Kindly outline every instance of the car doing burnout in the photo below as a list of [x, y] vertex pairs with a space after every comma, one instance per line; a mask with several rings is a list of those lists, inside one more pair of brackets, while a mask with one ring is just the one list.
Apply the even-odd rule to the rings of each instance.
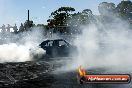
[[76, 47], [70, 44], [66, 41], [62, 39], [57, 39], [55, 40], [47, 40], [42, 42], [39, 46], [45, 50], [46, 50], [46, 55], [48, 55], [50, 57], [56, 57], [67, 56], [71, 56], [72, 55], [75, 50], [76, 52]]

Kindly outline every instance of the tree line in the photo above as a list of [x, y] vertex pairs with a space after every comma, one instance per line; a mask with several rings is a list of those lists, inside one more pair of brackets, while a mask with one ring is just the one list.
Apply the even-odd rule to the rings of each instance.
[[[103, 21], [106, 22], [107, 22], [111, 21], [113, 16], [118, 17], [123, 20], [127, 21], [131, 26], [132, 22], [132, 2], [129, 0], [125, 1], [121, 1], [117, 6], [113, 3], [103, 2], [98, 5], [98, 10], [100, 14], [101, 15], [94, 15], [92, 11], [93, 10], [88, 9], [84, 9], [83, 11], [75, 13], [75, 8], [71, 7], [61, 7], [51, 13], [51, 15], [50, 15], [46, 25], [42, 24], [38, 24], [36, 25], [32, 22], [34, 21], [29, 21], [29, 23], [28, 24], [28, 19], [23, 25], [22, 23], [19, 29], [19, 32], [22, 32], [28, 30], [33, 27], [41, 27], [45, 30], [47, 31], [52, 29], [54, 31], [52, 32], [67, 33], [72, 33], [70, 32], [75, 33], [80, 32], [80, 30], [78, 30], [78, 26], [80, 25], [84, 25], [89, 24], [97, 21], [96, 20], [96, 19], [100, 19], [103, 23]], [[74, 28], [73, 29], [73, 30], [70, 29]]]

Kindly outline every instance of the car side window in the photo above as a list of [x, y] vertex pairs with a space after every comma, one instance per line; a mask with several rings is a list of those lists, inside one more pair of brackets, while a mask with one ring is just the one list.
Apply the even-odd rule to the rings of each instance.
[[48, 46], [48, 43], [45, 43], [45, 46]]
[[48, 41], [50, 42], [47, 42], [45, 46], [53, 46], [53, 41]]
[[66, 47], [66, 43], [63, 41], [59, 41], [59, 46], [64, 46], [65, 45]]

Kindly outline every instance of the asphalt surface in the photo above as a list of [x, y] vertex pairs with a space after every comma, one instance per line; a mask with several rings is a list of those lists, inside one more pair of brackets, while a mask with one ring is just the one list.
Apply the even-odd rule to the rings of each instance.
[[[1, 63], [0, 66], [0, 88], [132, 88], [132, 83], [126, 84], [79, 84], [77, 81], [77, 72], [75, 71], [60, 72], [56, 72], [56, 69], [64, 64], [62, 64], [56, 63], [60, 61], [58, 60], [51, 60], [49, 61], [43, 61], [31, 62], [33, 61], [26, 62], [8, 63]], [[108, 69], [100, 68], [91, 68], [93, 69], [89, 69], [86, 71], [90, 74], [95, 73], [93, 74], [100, 73], [105, 73], [109, 72]], [[130, 72], [129, 74], [131, 74]], [[117, 72], [118, 74], [118, 71]]]

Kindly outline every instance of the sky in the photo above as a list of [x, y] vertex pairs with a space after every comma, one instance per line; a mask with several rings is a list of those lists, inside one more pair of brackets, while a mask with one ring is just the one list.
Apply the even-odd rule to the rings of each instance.
[[5, 25], [9, 24], [13, 26], [14, 24], [18, 24], [16, 25], [20, 26], [20, 23], [24, 23], [27, 18], [27, 11], [29, 8], [30, 12], [30, 20], [33, 20], [35, 24], [45, 24], [47, 23], [47, 19], [48, 19], [51, 13], [52, 12], [59, 8], [60, 7], [65, 6], [69, 6], [74, 7], [76, 11], [74, 12], [80, 12], [85, 9], [91, 9], [93, 12], [93, 14], [97, 15], [99, 14], [98, 9], [98, 7], [99, 3], [104, 2], [112, 2], [116, 4], [116, 5], [122, 1], [123, 0], [0, 0], [0, 25], [1, 27], [4, 23]]

